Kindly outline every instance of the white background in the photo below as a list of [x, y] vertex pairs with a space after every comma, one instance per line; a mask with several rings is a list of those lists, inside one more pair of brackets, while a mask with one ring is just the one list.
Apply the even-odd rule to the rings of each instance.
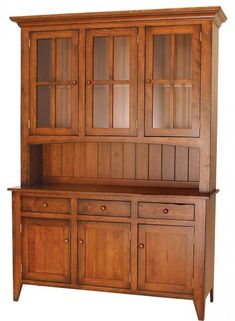
[[18, 303], [12, 302], [12, 249], [11, 216], [11, 197], [6, 187], [20, 185], [20, 29], [9, 20], [9, 16], [24, 15], [119, 10], [198, 6], [221, 5], [228, 17], [228, 21], [220, 28], [219, 81], [218, 145], [217, 180], [217, 185], [220, 190], [217, 200], [215, 292], [215, 303], [211, 304], [207, 300], [206, 315], [206, 321], [235, 321], [235, 315], [234, 307], [235, 301], [235, 208], [234, 204], [235, 194], [234, 186], [235, 176], [234, 170], [235, 164], [235, 107], [234, 103], [235, 85], [234, 79], [235, 67], [235, 4], [233, 0], [199, 0], [195, 1], [167, 0], [126, 0], [122, 1], [102, 0], [95, 1], [89, 0], [82, 1], [68, 0], [1, 0], [0, 5], [0, 170], [0, 314], [0, 320], [36, 321], [63, 320], [95, 320], [100, 321], [133, 320], [186, 321], [197, 320], [192, 301], [106, 293], [31, 286], [24, 286]]

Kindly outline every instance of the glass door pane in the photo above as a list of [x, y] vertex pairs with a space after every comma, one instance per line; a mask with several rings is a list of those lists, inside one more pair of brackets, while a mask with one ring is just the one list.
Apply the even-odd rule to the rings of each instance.
[[51, 90], [50, 86], [38, 86], [37, 89], [37, 127], [41, 128], [45, 128], [50, 127], [51, 111]]
[[188, 85], [188, 86], [183, 85], [174, 88], [174, 128], [191, 128], [192, 126], [191, 103], [192, 95], [192, 86]]
[[73, 127], [73, 132], [77, 134], [78, 128], [78, 117], [72, 117], [72, 114], [75, 109], [74, 107], [77, 103], [78, 87], [77, 89], [78, 79], [78, 54], [77, 50], [78, 38], [78, 33], [70, 31], [59, 31], [57, 32], [36, 32], [32, 34], [32, 44], [30, 48], [30, 55], [36, 59], [32, 59], [32, 65], [30, 77], [31, 93], [30, 100], [31, 115], [35, 117], [32, 121], [32, 133], [46, 134], [63, 133], [71, 133]]
[[71, 65], [72, 61], [72, 43], [71, 39], [56, 39], [56, 81], [71, 81], [72, 71], [72, 67]]
[[170, 126], [170, 86], [166, 87], [162, 86], [154, 85], [153, 92], [153, 128], [169, 128]]
[[37, 81], [50, 81], [52, 78], [52, 39], [38, 39], [37, 42]]
[[109, 78], [109, 37], [94, 37], [94, 80], [108, 80]]
[[136, 93], [137, 77], [136, 73], [137, 67], [137, 56], [136, 29], [132, 28], [128, 29], [123, 29], [110, 29], [90, 30], [87, 32], [86, 45], [87, 64], [86, 69], [86, 94], [87, 114], [86, 125], [87, 133], [99, 135], [126, 135], [130, 134], [130, 129], [134, 131], [135, 119], [133, 119], [134, 112], [132, 111], [135, 107], [136, 97], [131, 97]]
[[109, 128], [109, 86], [107, 85], [94, 85], [93, 93], [93, 127], [96, 128]]
[[114, 80], [129, 80], [130, 78], [130, 41], [129, 37], [125, 36], [122, 36], [118, 37], [114, 37]]
[[190, 34], [179, 34], [175, 35], [175, 79], [187, 79], [191, 80], [192, 78], [192, 35]]
[[129, 103], [130, 105], [129, 98], [129, 87], [131, 87], [127, 84], [121, 85], [118, 84], [113, 86], [113, 127], [116, 128], [129, 128]]
[[59, 128], [70, 128], [71, 126], [71, 86], [62, 85], [58, 85], [57, 87], [56, 85], [56, 127]]
[[200, 82], [199, 47], [199, 30], [197, 26], [180, 26], [175, 28], [169, 27], [155, 27], [147, 29], [146, 40], [146, 55], [148, 58], [146, 65], [146, 134], [150, 136], [160, 135], [169, 136], [198, 136], [199, 130], [199, 86]]
[[170, 80], [171, 76], [170, 63], [171, 65], [171, 35], [155, 35], [154, 37], [153, 44], [154, 48], [153, 61], [153, 69], [154, 79], [166, 79]]

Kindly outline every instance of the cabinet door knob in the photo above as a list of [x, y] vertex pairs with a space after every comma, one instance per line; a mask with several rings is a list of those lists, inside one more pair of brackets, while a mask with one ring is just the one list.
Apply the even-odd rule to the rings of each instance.
[[91, 84], [91, 80], [87, 80], [86, 82], [89, 86]]
[[102, 205], [101, 208], [102, 211], [104, 211], [108, 208], [104, 205]]
[[163, 213], [166, 214], [170, 211], [166, 208], [164, 210], [163, 208]]
[[47, 202], [43, 203], [43, 207], [47, 207], [49, 205], [46, 203]]
[[152, 80], [151, 79], [147, 79], [146, 82], [147, 84], [151, 84], [152, 82]]
[[144, 248], [144, 244], [142, 243], [140, 243], [139, 246], [140, 249], [143, 249]]
[[69, 239], [65, 239], [64, 241], [66, 244], [69, 243]]
[[79, 244], [83, 244], [84, 242], [84, 240], [80, 239], [79, 242]]
[[72, 83], [74, 85], [78, 84], [77, 83], [77, 80], [73, 80]]

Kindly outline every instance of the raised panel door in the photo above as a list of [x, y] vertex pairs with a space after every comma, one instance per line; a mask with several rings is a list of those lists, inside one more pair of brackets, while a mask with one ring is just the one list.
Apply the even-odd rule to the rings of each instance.
[[138, 246], [138, 286], [139, 290], [143, 290], [180, 293], [192, 293], [193, 271], [193, 259], [194, 227], [169, 226], [147, 225], [139, 225]]
[[30, 134], [44, 134], [48, 135], [63, 134], [78, 134], [78, 86], [79, 82], [78, 71], [78, 31], [59, 31], [57, 32], [36, 32], [31, 34], [30, 61], [31, 62], [30, 75]]
[[86, 222], [80, 221], [78, 224], [78, 268], [79, 284], [84, 284], [88, 285], [112, 287], [117, 288], [130, 288], [130, 283], [129, 277], [130, 269], [130, 242], [129, 237], [130, 229], [130, 225], [125, 223]]
[[145, 136], [182, 136], [195, 137], [199, 136], [199, 99], [200, 77], [200, 53], [199, 28], [196, 26], [176, 26], [170, 27], [147, 28], [146, 39], [146, 89], [145, 112]]
[[70, 281], [70, 225], [68, 221], [64, 220], [43, 219], [29, 218], [22, 218], [22, 253], [23, 279], [46, 281], [69, 283]]
[[87, 31], [86, 40], [86, 135], [136, 135], [137, 99], [137, 32], [135, 28], [123, 28], [121, 29], [107, 29], [91, 30]]

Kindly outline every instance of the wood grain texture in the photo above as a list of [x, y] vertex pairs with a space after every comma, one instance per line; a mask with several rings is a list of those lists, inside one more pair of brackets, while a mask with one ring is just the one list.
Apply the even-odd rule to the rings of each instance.
[[22, 235], [23, 253], [22, 251], [23, 269], [22, 273], [24, 279], [62, 282], [69, 283], [70, 279], [70, 228], [68, 222], [60, 220], [50, 220], [42, 219], [24, 218], [22, 221], [23, 234]]
[[120, 21], [120, 15], [122, 16], [122, 20], [125, 24], [129, 21], [138, 21], [139, 23], [142, 21], [161, 20], [173, 21], [176, 19], [191, 19], [191, 21], [194, 19], [209, 19], [214, 20], [219, 27], [227, 19], [221, 7], [217, 6], [212, 7], [205, 7], [165, 9], [143, 10], [118, 11], [114, 12], [84, 13], [63, 14], [32, 16], [11, 17], [10, 19], [15, 22], [21, 27], [30, 26], [46, 26], [51, 25], [54, 27], [55, 23], [61, 25], [78, 24], [91, 23], [95, 24], [98, 22], [112, 22], [112, 23]]
[[43, 212], [50, 213], [62, 213], [60, 214], [67, 213], [71, 213], [71, 203], [70, 199], [62, 198], [58, 198], [38, 197], [22, 197], [21, 202], [21, 211], [26, 212], [38, 212], [45, 213]]
[[194, 233], [193, 228], [187, 227], [174, 227], [143, 225], [139, 225], [139, 238], [138, 242], [139, 252], [139, 278], [138, 283], [139, 289], [146, 290], [165, 291], [169, 291], [181, 293], [192, 293], [193, 263], [193, 243]]
[[130, 286], [129, 276], [130, 266], [130, 245], [129, 234], [130, 228], [129, 224], [113, 223], [94, 223], [81, 221], [78, 225], [78, 260], [80, 268], [79, 271], [79, 284], [108, 286], [122, 288], [129, 288]]
[[192, 205], [174, 204], [154, 203], [140, 202], [138, 205], [138, 211], [139, 217], [148, 218], [157, 218], [168, 219], [189, 220], [194, 220], [194, 206]]
[[163, 145], [162, 148], [162, 179], [165, 180], [169, 180], [174, 181], [175, 179], [175, 165], [174, 167], [175, 161], [175, 147], [173, 146], [167, 145]]
[[99, 200], [79, 200], [78, 203], [78, 214], [91, 215], [111, 216], [126, 217], [130, 217], [130, 203], [128, 202], [115, 201]]
[[59, 182], [60, 177], [65, 179], [69, 182], [74, 178], [89, 178], [117, 179], [128, 180], [130, 185], [131, 180], [143, 180], [154, 181], [155, 184], [166, 181], [173, 181], [185, 183], [199, 181], [199, 149], [181, 146], [150, 144], [116, 143], [103, 143], [90, 142], [86, 143], [77, 143], [47, 144], [43, 145], [43, 171], [44, 177], [53, 179], [53, 176]]

